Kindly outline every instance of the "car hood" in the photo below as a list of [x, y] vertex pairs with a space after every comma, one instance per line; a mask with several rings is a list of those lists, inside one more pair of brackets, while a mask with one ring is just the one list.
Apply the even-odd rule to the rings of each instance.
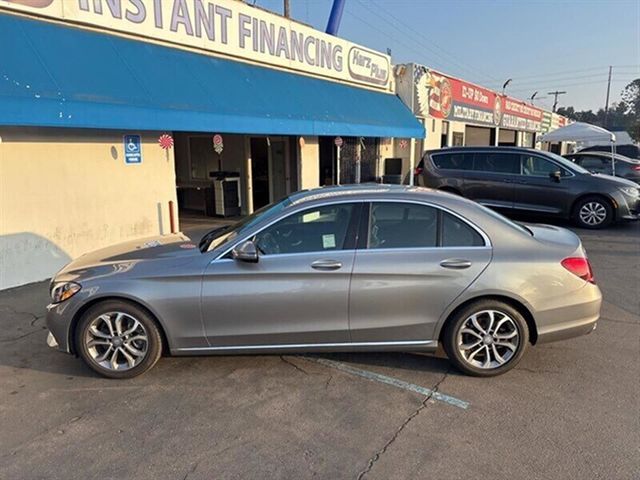
[[637, 188], [638, 184], [630, 180], [624, 178], [603, 174], [597, 173], [592, 174], [592, 176], [605, 181], [610, 184], [614, 184], [618, 187], [632, 187]]
[[126, 271], [141, 262], [163, 259], [186, 258], [202, 254], [195, 243], [182, 233], [151, 237], [121, 243], [84, 254], [68, 264], [57, 274], [56, 278], [66, 274], [74, 274], [73, 277], [84, 276], [90, 272], [94, 272], [101, 267], [107, 267], [111, 271]]

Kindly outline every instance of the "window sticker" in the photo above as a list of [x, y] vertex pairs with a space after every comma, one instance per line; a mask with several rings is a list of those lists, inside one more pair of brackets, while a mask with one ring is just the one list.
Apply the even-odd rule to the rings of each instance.
[[320, 213], [319, 211], [315, 211], [304, 215], [303, 214], [302, 223], [309, 223], [318, 220], [320, 217]]
[[333, 234], [326, 234], [322, 236], [323, 243], [323, 247], [324, 249], [328, 249], [335, 248], [336, 246], [335, 235]]

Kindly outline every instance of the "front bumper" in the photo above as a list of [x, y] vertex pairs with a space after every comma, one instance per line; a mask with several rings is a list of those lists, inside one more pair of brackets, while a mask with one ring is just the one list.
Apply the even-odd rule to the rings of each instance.
[[635, 221], [640, 220], [640, 198], [636, 197], [631, 197], [627, 195], [620, 194], [618, 198], [616, 198], [617, 208], [617, 218], [621, 220], [628, 221]]
[[62, 352], [68, 353], [72, 353], [70, 342], [71, 327], [72, 321], [78, 306], [74, 301], [74, 297], [68, 300], [59, 304], [51, 304], [47, 306], [47, 312], [45, 320], [45, 324], [49, 331], [47, 342], [48, 346]]

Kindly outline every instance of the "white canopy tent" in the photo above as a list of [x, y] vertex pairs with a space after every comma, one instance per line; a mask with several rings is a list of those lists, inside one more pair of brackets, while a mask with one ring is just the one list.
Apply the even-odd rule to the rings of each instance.
[[541, 136], [539, 139], [540, 142], [556, 142], [567, 141], [586, 142], [590, 141], [599, 142], [610, 142], [612, 155], [612, 172], [615, 176], [615, 154], [616, 138], [615, 134], [603, 128], [593, 125], [581, 122], [575, 122], [563, 127], [559, 128]]

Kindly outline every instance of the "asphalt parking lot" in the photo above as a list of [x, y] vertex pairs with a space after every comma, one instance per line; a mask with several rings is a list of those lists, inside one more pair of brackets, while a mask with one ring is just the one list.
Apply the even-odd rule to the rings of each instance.
[[51, 350], [45, 345], [44, 314], [48, 302], [47, 281], [0, 293], [0, 479], [62, 478], [67, 479], [233, 479], [274, 478], [381, 479], [432, 478], [627, 479], [640, 477], [640, 223], [616, 226], [600, 232], [578, 231], [587, 249], [604, 297], [602, 317], [593, 335], [531, 348], [514, 371], [490, 380], [465, 377], [452, 370], [443, 355], [389, 354], [350, 354], [309, 356], [227, 356], [188, 358], [163, 358], [148, 374], [126, 382], [99, 378], [78, 360]]

